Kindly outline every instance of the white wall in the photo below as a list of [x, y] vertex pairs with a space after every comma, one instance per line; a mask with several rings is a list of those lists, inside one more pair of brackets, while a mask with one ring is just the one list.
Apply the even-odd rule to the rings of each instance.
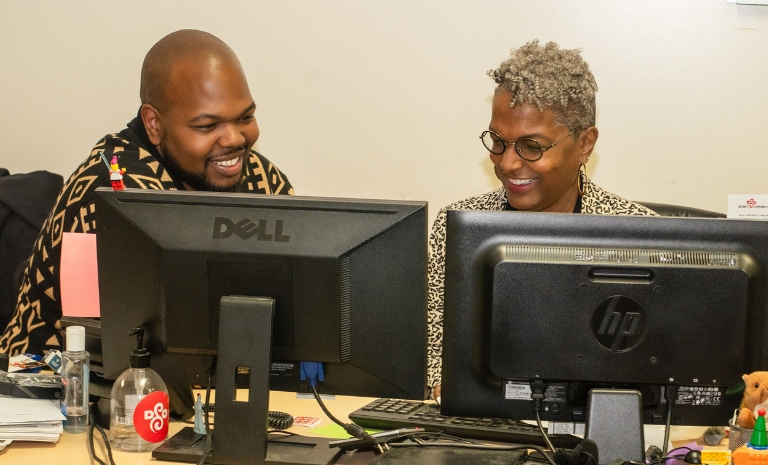
[[725, 211], [727, 193], [766, 193], [768, 126], [768, 7], [729, 4], [724, 0], [492, 0], [473, 2], [455, 0], [319, 1], [222, 1], [39, 2], [4, 1], [0, 6], [0, 165], [16, 173], [44, 168], [68, 176], [105, 133], [119, 131], [138, 111], [139, 71], [144, 54], [162, 35], [185, 27], [209, 31], [227, 42], [240, 56], [258, 105], [257, 116], [263, 134], [256, 147], [287, 173], [300, 195], [429, 200], [432, 215], [445, 204], [498, 186], [478, 137], [489, 121], [493, 82], [484, 74], [508, 56], [508, 50], [535, 38], [558, 41], [564, 48], [581, 48], [598, 81], [598, 144], [589, 166], [590, 176], [604, 188], [631, 199], [672, 203]]

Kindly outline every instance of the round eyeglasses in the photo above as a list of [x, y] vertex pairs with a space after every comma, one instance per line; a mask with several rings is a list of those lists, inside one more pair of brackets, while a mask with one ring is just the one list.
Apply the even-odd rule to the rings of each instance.
[[510, 145], [514, 147], [516, 153], [523, 159], [527, 161], [536, 161], [540, 159], [546, 151], [554, 147], [559, 143], [570, 135], [570, 133], [548, 146], [544, 147], [534, 139], [526, 138], [521, 138], [513, 143], [506, 141], [494, 131], [487, 130], [482, 133], [480, 137], [486, 149], [496, 155], [502, 155]]

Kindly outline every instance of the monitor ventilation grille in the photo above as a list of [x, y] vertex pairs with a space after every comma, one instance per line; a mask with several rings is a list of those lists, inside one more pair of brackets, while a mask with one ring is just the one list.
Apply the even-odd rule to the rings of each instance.
[[693, 266], [739, 268], [739, 258], [737, 254], [724, 252], [701, 252], [666, 250], [621, 249], [615, 248], [554, 247], [547, 246], [505, 246], [506, 260], [515, 261], [542, 262], [602, 263], [609, 264]]
[[342, 361], [349, 361], [351, 358], [351, 342], [350, 288], [350, 266], [348, 257], [342, 257], [340, 261], [340, 357]]

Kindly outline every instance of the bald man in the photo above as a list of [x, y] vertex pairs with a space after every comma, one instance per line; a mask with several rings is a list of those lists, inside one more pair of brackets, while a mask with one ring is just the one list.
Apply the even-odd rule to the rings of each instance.
[[42, 354], [48, 349], [62, 347], [61, 312], [59, 278], [62, 232], [95, 233], [94, 191], [98, 187], [111, 187], [110, 171], [102, 159], [115, 160], [123, 171], [122, 182], [126, 188], [169, 190], [196, 190], [242, 192], [269, 194], [294, 194], [287, 177], [266, 158], [251, 149], [259, 136], [259, 129], [254, 115], [256, 107], [239, 60], [233, 51], [218, 38], [202, 31], [182, 30], [168, 35], [155, 44], [146, 55], [141, 72], [141, 106], [137, 116], [121, 132], [105, 136], [64, 185], [53, 211], [45, 222], [27, 266], [13, 317], [0, 339], [0, 352]]

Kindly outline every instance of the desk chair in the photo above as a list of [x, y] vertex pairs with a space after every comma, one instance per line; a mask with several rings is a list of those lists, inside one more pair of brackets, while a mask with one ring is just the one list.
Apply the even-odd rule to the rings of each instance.
[[690, 207], [668, 204], [657, 203], [638, 201], [634, 201], [654, 211], [662, 216], [683, 217], [710, 218], [726, 218], [725, 214], [717, 212]]
[[5, 169], [0, 169], [0, 330], [4, 329], [13, 314], [20, 285], [25, 261], [30, 257], [34, 243], [46, 219], [53, 207], [63, 184], [63, 176], [45, 171], [37, 171], [29, 173], [12, 175]]

